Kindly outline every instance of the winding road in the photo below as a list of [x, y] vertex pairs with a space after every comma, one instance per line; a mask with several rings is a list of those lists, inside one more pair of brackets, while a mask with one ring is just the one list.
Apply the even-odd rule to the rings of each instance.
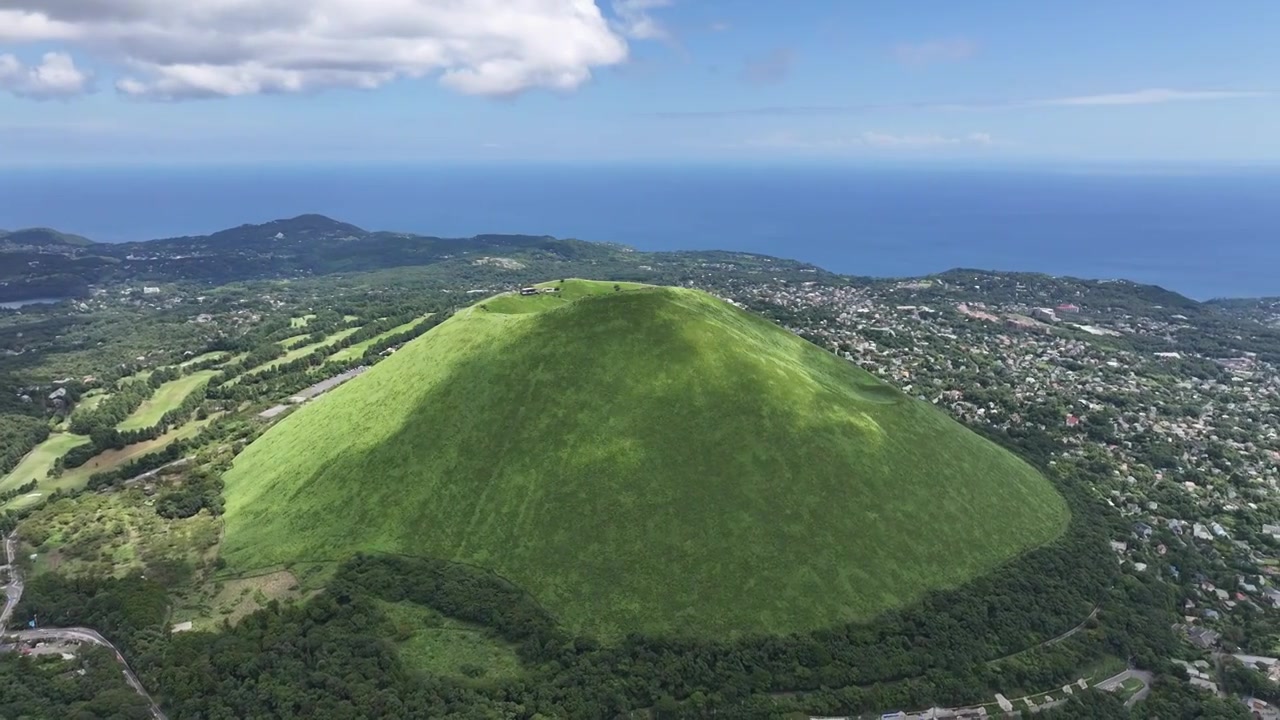
[[128, 684], [149, 703], [152, 716], [157, 720], [169, 720], [155, 701], [147, 692], [118, 649], [114, 645], [95, 630], [80, 627], [66, 628], [44, 628], [8, 633], [6, 629], [15, 607], [20, 600], [24, 589], [22, 577], [16, 562], [16, 533], [12, 533], [4, 540], [6, 564], [0, 568], [7, 571], [9, 580], [5, 588], [6, 604], [0, 615], [0, 632], [7, 638], [14, 638], [20, 642], [33, 641], [59, 641], [99, 645], [112, 651], [123, 669], [123, 673]]

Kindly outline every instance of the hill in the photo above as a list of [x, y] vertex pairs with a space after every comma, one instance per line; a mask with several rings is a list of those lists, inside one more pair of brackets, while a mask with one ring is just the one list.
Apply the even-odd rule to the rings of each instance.
[[84, 247], [96, 244], [92, 240], [78, 235], [70, 234], [47, 228], [30, 228], [12, 231], [0, 230], [0, 246], [19, 247], [48, 247], [52, 246], [75, 247]]
[[372, 550], [448, 558], [492, 569], [532, 593], [565, 627], [612, 639], [633, 631], [707, 636], [794, 631], [874, 616], [938, 588], [956, 586], [1061, 533], [1069, 515], [1061, 496], [1031, 467], [935, 410], [776, 326], [698, 291], [568, 280], [557, 296], [500, 296], [468, 308], [324, 399], [296, 411], [246, 449], [226, 476], [225, 558], [237, 570]]

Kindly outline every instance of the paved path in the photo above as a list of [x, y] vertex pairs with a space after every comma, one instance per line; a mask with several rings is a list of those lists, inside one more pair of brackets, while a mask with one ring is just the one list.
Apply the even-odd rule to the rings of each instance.
[[4, 539], [6, 563], [3, 568], [10, 582], [4, 587], [6, 600], [4, 608], [0, 613], [0, 632], [6, 628], [14, 609], [21, 598], [24, 588], [23, 581], [15, 563], [16, 545], [16, 534], [12, 533]]
[[[7, 634], [21, 642], [32, 641], [58, 641], [95, 644], [107, 648], [113, 652], [117, 661], [121, 664], [126, 681], [133, 689], [149, 703], [152, 716], [157, 720], [168, 720], [165, 715], [154, 700], [146, 691], [118, 649], [110, 642], [96, 631], [88, 628], [47, 628], [23, 631]], [[16, 546], [16, 533], [11, 533], [5, 540], [6, 571], [10, 582], [5, 586], [6, 604], [0, 619], [0, 633], [4, 633], [14, 608], [21, 598], [24, 588], [21, 575], [15, 562]]]
[[1143, 688], [1128, 699], [1125, 703], [1125, 707], [1130, 707], [1145, 698], [1150, 694], [1154, 676], [1151, 672], [1134, 669], [1130, 669], [1096, 684], [1095, 688], [1111, 692], [1119, 690], [1122, 683], [1130, 679], [1137, 679], [1143, 683]]

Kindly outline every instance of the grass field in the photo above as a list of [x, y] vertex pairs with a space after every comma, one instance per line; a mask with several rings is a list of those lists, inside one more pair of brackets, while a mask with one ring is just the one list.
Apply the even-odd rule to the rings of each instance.
[[57, 459], [73, 448], [89, 442], [89, 437], [67, 433], [54, 433], [25, 456], [15, 468], [0, 481], [0, 492], [6, 491], [27, 483], [34, 479], [42, 483]]
[[305, 328], [308, 324], [310, 320], [316, 317], [313, 313], [305, 315], [291, 318], [290, 325], [293, 328]]
[[[245, 371], [244, 375], [251, 375], [307, 356], [321, 350], [346, 337], [357, 332], [359, 327], [342, 329], [327, 337], [322, 341], [305, 345], [294, 344], [285, 355]], [[234, 384], [240, 378], [234, 378], [230, 381]], [[303, 339], [310, 336], [298, 336]], [[282, 345], [289, 341], [282, 341]]]
[[372, 338], [339, 350], [327, 359], [334, 361], [344, 361], [361, 357], [369, 347], [373, 346], [387, 337], [410, 330], [419, 323], [431, 317], [431, 313], [393, 328]]
[[89, 411], [94, 409], [111, 395], [105, 391], [97, 388], [82, 396], [79, 402], [76, 406], [76, 410]]
[[218, 372], [214, 370], [203, 370], [175, 379], [160, 386], [149, 399], [143, 402], [137, 409], [118, 425], [119, 430], [132, 430], [150, 427], [159, 422], [165, 413], [177, 408], [193, 392], [208, 382]]
[[391, 626], [389, 637], [393, 642], [401, 659], [409, 667], [432, 674], [466, 680], [510, 679], [522, 675], [523, 669], [513, 647], [499, 639], [492, 638], [483, 629], [445, 617], [426, 607], [407, 602], [393, 603], [378, 601]]
[[184, 368], [202, 362], [217, 360], [224, 360], [232, 354], [226, 351], [213, 351], [199, 355], [194, 356], [180, 363], [180, 367]]
[[305, 342], [310, 336], [309, 334], [301, 334], [279, 341], [280, 345], [287, 350], [292, 349]]
[[1069, 517], [1065, 501], [1027, 464], [956, 423], [930, 405], [908, 398], [859, 368], [769, 323], [697, 291], [572, 281], [557, 296], [502, 296], [463, 311], [318, 403], [301, 407], [245, 450], [227, 474], [224, 555], [233, 571], [336, 556], [364, 549], [450, 558], [490, 568], [526, 589], [568, 628], [613, 640], [631, 631], [720, 637], [755, 632], [785, 633], [872, 617], [938, 588], [953, 587], [1061, 534]]
[[317, 343], [296, 347], [280, 358], [269, 363], [264, 367], [272, 367], [293, 361], [309, 355], [333, 344], [357, 332], [359, 327], [341, 329]]

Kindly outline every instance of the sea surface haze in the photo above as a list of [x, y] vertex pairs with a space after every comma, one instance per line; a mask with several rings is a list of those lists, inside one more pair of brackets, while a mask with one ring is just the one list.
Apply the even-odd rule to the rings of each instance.
[[323, 166], [319, 167], [62, 168], [7, 170], [0, 174], [0, 228], [47, 226], [110, 242], [207, 233], [229, 227], [314, 212], [370, 228], [452, 237], [486, 233], [521, 233], [620, 242], [645, 250], [722, 249], [762, 253], [807, 261], [841, 273], [881, 276], [921, 275], [957, 267], [1044, 272], [1094, 278], [1124, 278], [1157, 284], [1196, 298], [1280, 295], [1280, 172], [1248, 171], [1148, 173], [817, 167], [502, 166], [424, 167]]

